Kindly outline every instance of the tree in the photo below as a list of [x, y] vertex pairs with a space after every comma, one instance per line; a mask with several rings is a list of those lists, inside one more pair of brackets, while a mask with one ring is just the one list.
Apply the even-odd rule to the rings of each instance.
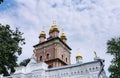
[[0, 5], [3, 1], [4, 0], [0, 0]]
[[22, 47], [21, 46], [25, 44], [25, 39], [22, 37], [23, 33], [21, 33], [16, 27], [16, 30], [11, 30], [9, 25], [5, 25], [5, 26], [0, 24], [0, 74], [4, 74], [5, 76], [10, 74], [14, 72], [15, 71], [14, 68], [15, 67], [19, 64], [15, 63], [17, 62], [17, 59], [20, 54], [21, 56], [22, 51]]
[[25, 66], [29, 63], [30, 59], [31, 58], [28, 58], [24, 60], [20, 63], [20, 66]]
[[113, 57], [112, 62], [111, 60], [111, 65], [109, 67], [109, 69], [108, 69], [111, 74], [110, 73], [110, 78], [120, 78], [120, 38], [113, 38], [110, 40], [108, 40], [107, 45], [107, 51], [108, 49], [107, 53], [112, 55]]

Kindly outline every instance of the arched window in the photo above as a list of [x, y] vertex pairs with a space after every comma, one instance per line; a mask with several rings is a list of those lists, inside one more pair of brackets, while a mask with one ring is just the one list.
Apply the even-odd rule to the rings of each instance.
[[40, 56], [40, 61], [42, 61], [42, 56]]
[[49, 54], [47, 54], [46, 57], [46, 59], [49, 59]]
[[62, 54], [62, 60], [64, 58]]
[[66, 57], [66, 61], [67, 63], [67, 59]]
[[49, 65], [48, 68], [52, 68], [53, 66], [54, 65]]

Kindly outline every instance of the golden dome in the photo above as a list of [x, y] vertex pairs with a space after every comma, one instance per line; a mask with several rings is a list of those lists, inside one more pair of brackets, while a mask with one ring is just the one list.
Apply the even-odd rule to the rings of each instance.
[[67, 40], [65, 33], [62, 33], [60, 37], [62, 39]]
[[83, 58], [82, 55], [78, 54], [76, 55], [76, 59], [82, 59]]
[[59, 29], [57, 25], [53, 25], [53, 31], [55, 31], [59, 32]]
[[52, 25], [49, 31], [49, 33], [53, 32], [53, 27]]
[[46, 38], [46, 33], [43, 31], [42, 30], [39, 36], [39, 37], [43, 37]]
[[55, 31], [59, 32], [59, 30], [58, 26], [57, 26], [55, 21], [53, 21], [53, 24], [50, 29], [49, 32], [50, 33]]

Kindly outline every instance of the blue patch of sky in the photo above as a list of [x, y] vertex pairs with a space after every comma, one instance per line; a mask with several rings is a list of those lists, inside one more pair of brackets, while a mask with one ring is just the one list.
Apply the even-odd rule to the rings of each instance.
[[76, 10], [80, 12], [87, 10], [91, 10], [93, 8], [89, 7], [77, 7]]
[[0, 11], [4, 11], [9, 9], [17, 7], [17, 2], [14, 0], [3, 0], [5, 1], [1, 4], [0, 5]]
[[[85, 0], [72, 0], [72, 3], [76, 5], [77, 5], [81, 4], [85, 2]], [[91, 3], [97, 3], [99, 1], [97, 0], [90, 0]]]
[[84, 1], [82, 0], [72, 0], [72, 4], [78, 5], [82, 3]]
[[57, 4], [55, 3], [51, 5], [54, 9], [55, 8], [57, 7]]
[[70, 4], [66, 3], [65, 0], [64, 0], [62, 4], [64, 6], [70, 8]]
[[17, 12], [13, 12], [12, 15], [13, 16], [16, 18], [19, 18], [19, 14]]
[[91, 0], [91, 3], [97, 3], [99, 1], [97, 0]]

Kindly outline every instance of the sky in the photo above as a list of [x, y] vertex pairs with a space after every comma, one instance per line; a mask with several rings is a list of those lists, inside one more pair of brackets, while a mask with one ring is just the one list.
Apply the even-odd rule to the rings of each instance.
[[60, 30], [60, 32], [63, 28], [67, 38], [67, 44], [72, 48], [71, 55], [71, 62], [72, 64], [76, 63], [75, 58], [76, 54], [81, 54], [83, 57], [83, 62], [86, 62], [93, 61], [95, 56], [93, 51], [96, 51], [97, 55], [98, 56], [103, 59], [105, 59], [105, 70], [107, 74], [108, 75], [109, 75], [108, 70], [107, 70], [110, 64], [110, 62], [112, 58], [112, 56], [106, 53], [107, 51], [107, 44], [106, 46], [107, 41], [111, 39], [112, 38], [120, 37], [120, 0], [28, 0], [4, 0], [4, 1], [0, 6], [0, 23], [4, 25], [8, 24], [9, 25], [11, 26], [11, 29], [19, 28], [20, 31], [24, 33], [23, 37], [25, 38], [26, 43], [27, 44], [21, 47], [23, 47], [23, 51], [22, 55], [18, 58], [18, 62], [22, 61], [22, 60], [32, 56], [33, 52], [33, 45], [37, 44], [39, 41], [38, 37], [44, 26], [47, 36], [48, 37], [49, 30], [53, 22], [53, 20], [56, 20], [56, 23]]

